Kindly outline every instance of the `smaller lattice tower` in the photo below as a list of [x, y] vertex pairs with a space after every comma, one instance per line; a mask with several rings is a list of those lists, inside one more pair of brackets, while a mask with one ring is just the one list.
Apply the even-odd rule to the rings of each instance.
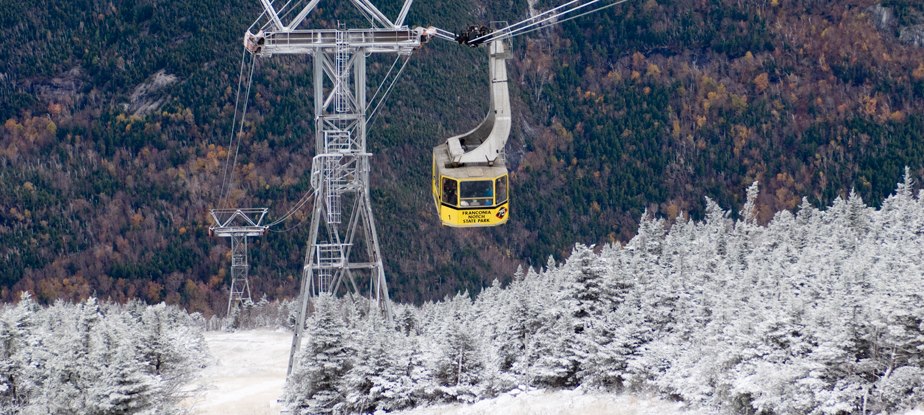
[[237, 307], [242, 303], [252, 301], [248, 275], [249, 271], [248, 252], [248, 237], [263, 236], [268, 227], [261, 224], [268, 210], [264, 208], [238, 208], [236, 209], [212, 209], [210, 212], [214, 225], [209, 227], [210, 236], [226, 237], [231, 239], [231, 281], [227, 312], [227, 316], [231, 314], [232, 309]]

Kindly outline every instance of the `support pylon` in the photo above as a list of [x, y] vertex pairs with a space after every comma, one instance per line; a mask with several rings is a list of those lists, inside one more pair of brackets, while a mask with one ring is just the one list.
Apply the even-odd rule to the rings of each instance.
[[[311, 183], [318, 195], [315, 202], [302, 273], [302, 283], [300, 296], [299, 321], [303, 323], [313, 297], [324, 293], [337, 294], [342, 292], [371, 297], [386, 315], [390, 316], [388, 292], [369, 194], [369, 154], [366, 150], [366, 107], [365, 50], [353, 47], [345, 39], [346, 31], [338, 31], [335, 47], [331, 50], [318, 50], [313, 53], [316, 155], [313, 162]], [[305, 324], [297, 324], [288, 368], [291, 372]]]
[[232, 310], [242, 303], [252, 301], [248, 276], [249, 272], [248, 237], [262, 236], [268, 227], [262, 225], [262, 221], [269, 209], [263, 208], [257, 209], [213, 209], [209, 211], [215, 224], [209, 228], [210, 235], [220, 237], [227, 237], [231, 239], [231, 283], [227, 310], [225, 315], [230, 315]]
[[288, 370], [291, 375], [303, 334], [305, 319], [314, 297], [322, 293], [343, 293], [372, 298], [390, 320], [390, 303], [371, 203], [369, 187], [369, 154], [366, 147], [366, 124], [369, 107], [366, 94], [366, 57], [374, 53], [385, 53], [408, 57], [429, 36], [424, 28], [410, 29], [402, 23], [412, 0], [407, 0], [397, 20], [391, 21], [368, 0], [351, 2], [374, 27], [361, 29], [351, 29], [339, 24], [336, 29], [298, 29], [319, 2], [314, 0], [302, 7], [300, 12], [287, 22], [282, 21], [291, 11], [284, 6], [278, 10], [268, 1], [261, 1], [264, 8], [263, 23], [257, 30], [245, 32], [244, 47], [256, 56], [271, 56], [277, 54], [311, 55], [313, 64], [313, 90], [315, 133], [315, 156], [312, 163], [311, 182], [315, 192], [315, 201], [302, 272], [299, 313], [292, 341]]

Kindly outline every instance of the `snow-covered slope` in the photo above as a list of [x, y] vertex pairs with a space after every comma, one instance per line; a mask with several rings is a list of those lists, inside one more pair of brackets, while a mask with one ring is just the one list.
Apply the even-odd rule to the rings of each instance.
[[221, 415], [244, 414], [255, 415], [278, 414], [282, 407], [275, 401], [281, 397], [284, 384], [288, 355], [291, 343], [291, 335], [289, 331], [251, 330], [231, 333], [219, 332], [208, 332], [204, 335], [211, 354], [209, 365], [191, 387], [200, 391], [193, 397], [183, 402], [194, 414], [205, 415]]

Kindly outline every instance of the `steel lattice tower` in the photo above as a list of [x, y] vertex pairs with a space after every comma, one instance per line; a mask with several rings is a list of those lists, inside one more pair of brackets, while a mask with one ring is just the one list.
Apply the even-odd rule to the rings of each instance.
[[310, 55], [312, 59], [315, 132], [315, 155], [312, 162], [311, 183], [316, 193], [300, 286], [300, 303], [298, 320], [293, 338], [288, 370], [291, 374], [304, 329], [304, 323], [312, 298], [322, 293], [349, 291], [361, 296], [369, 295], [390, 318], [389, 297], [369, 191], [369, 159], [366, 124], [369, 108], [366, 92], [366, 57], [374, 53], [384, 53], [408, 56], [421, 45], [422, 29], [410, 30], [402, 23], [412, 1], [406, 1], [398, 18], [393, 23], [367, 0], [351, 0], [352, 4], [377, 27], [350, 30], [338, 24], [338, 29], [303, 30], [297, 29], [320, 0], [312, 0], [286, 25], [279, 17], [284, 11], [274, 9], [268, 0], [262, 0], [266, 22], [258, 33], [246, 32], [245, 47], [258, 57], [279, 54]]
[[227, 237], [231, 239], [231, 284], [227, 311], [227, 315], [231, 315], [232, 309], [244, 302], [252, 302], [248, 276], [249, 272], [248, 237], [261, 236], [265, 234], [267, 227], [262, 225], [262, 221], [268, 210], [267, 208], [247, 209], [236, 208], [238, 209], [213, 209], [209, 211], [215, 224], [209, 228], [210, 234], [219, 237]]

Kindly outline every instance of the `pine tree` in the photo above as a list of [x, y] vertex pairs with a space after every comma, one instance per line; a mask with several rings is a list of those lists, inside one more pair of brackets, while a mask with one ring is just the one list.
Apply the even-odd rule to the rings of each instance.
[[460, 293], [454, 297], [450, 303], [443, 322], [433, 369], [434, 379], [445, 399], [452, 401], [472, 402], [482, 395], [484, 388], [482, 384], [484, 377], [485, 363], [483, 359], [482, 346], [478, 339], [474, 325], [474, 315], [471, 302], [466, 293]]
[[502, 373], [508, 373], [513, 378], [511, 382], [522, 384], [528, 383], [526, 377], [529, 367], [536, 357], [531, 351], [530, 345], [533, 334], [540, 330], [541, 322], [539, 316], [543, 309], [537, 305], [536, 299], [541, 295], [535, 291], [533, 280], [537, 278], [534, 270], [530, 269], [524, 273], [520, 268], [514, 276], [513, 281], [507, 289], [508, 293], [508, 300], [501, 308], [496, 320], [498, 326], [496, 338], [493, 343], [497, 350], [497, 368]]
[[0, 413], [14, 412], [27, 398], [25, 387], [26, 382], [24, 369], [25, 357], [29, 352], [28, 348], [36, 341], [33, 333], [38, 306], [28, 292], [22, 292], [18, 305], [0, 315]]
[[352, 357], [354, 352], [348, 346], [347, 327], [337, 307], [336, 300], [328, 296], [320, 296], [317, 300], [315, 313], [312, 317], [306, 334], [307, 342], [300, 352], [297, 365], [289, 379], [285, 393], [287, 407], [299, 414], [315, 414], [332, 413], [336, 404], [343, 401], [344, 397], [342, 392], [344, 376], [353, 365]]
[[[89, 390], [88, 412], [102, 415], [133, 414], [166, 412], [165, 400], [161, 393], [159, 379], [146, 372], [143, 364], [139, 361], [134, 348], [125, 336], [129, 334], [124, 327], [111, 325], [99, 334], [98, 347], [94, 356], [96, 361], [103, 366], [98, 379]], [[125, 339], [121, 341], [118, 337]]]
[[389, 328], [386, 334], [378, 345], [378, 357], [376, 365], [380, 369], [371, 377], [372, 385], [369, 391], [371, 398], [375, 403], [375, 410], [393, 411], [411, 407], [414, 401], [412, 372], [414, 363], [408, 349], [406, 337]]
[[[0, 398], [0, 413], [45, 414], [136, 414], [175, 413], [182, 394], [178, 392], [177, 383], [184, 385], [188, 378], [167, 376], [192, 373], [198, 366], [192, 362], [203, 360], [203, 346], [201, 332], [191, 326], [189, 315], [174, 307], [159, 306], [149, 307], [136, 302], [125, 305], [100, 305], [94, 297], [77, 304], [59, 302], [44, 308], [38, 307], [27, 293], [19, 304], [10, 310], [0, 309], [0, 353], [6, 354], [0, 363], [3, 377]], [[142, 336], [142, 316], [153, 309], [163, 318], [162, 343], [151, 345], [151, 339]], [[163, 360], [162, 374], [151, 374], [147, 352], [168, 344], [172, 358]]]
[[530, 355], [536, 356], [528, 370], [530, 380], [527, 384], [554, 387], [572, 387], [578, 384], [577, 374], [581, 363], [573, 352], [570, 344], [574, 335], [574, 324], [572, 315], [560, 309], [552, 309], [542, 314], [542, 322], [539, 329], [532, 337], [529, 345]]
[[372, 412], [379, 409], [390, 410], [403, 408], [408, 405], [410, 397], [408, 396], [410, 380], [406, 373], [406, 368], [402, 363], [401, 340], [404, 336], [389, 325], [383, 317], [373, 308], [372, 312], [358, 322], [350, 338], [353, 340], [350, 347], [355, 353], [352, 366], [344, 376], [343, 387], [345, 398], [340, 412], [359, 413]]

